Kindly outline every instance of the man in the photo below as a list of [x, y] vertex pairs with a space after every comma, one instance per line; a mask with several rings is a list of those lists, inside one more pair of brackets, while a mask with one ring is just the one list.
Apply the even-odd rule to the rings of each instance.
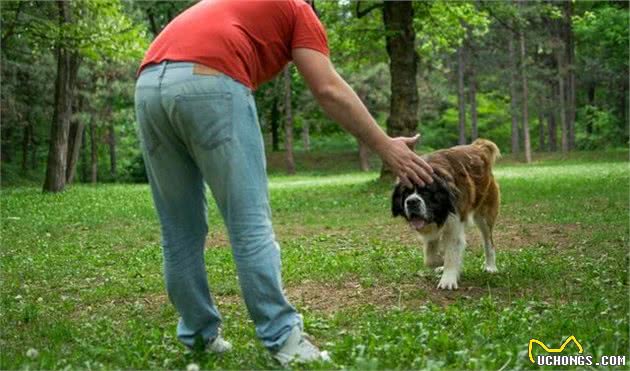
[[323, 353], [303, 336], [302, 318], [282, 293], [280, 251], [272, 230], [263, 145], [252, 90], [277, 75], [292, 59], [314, 96], [327, 114], [380, 155], [405, 184], [431, 182], [431, 168], [407, 146], [416, 143], [417, 138], [389, 138], [379, 127], [353, 91], [336, 72], [330, 62], [325, 31], [310, 5], [302, 0], [274, 1], [245, 1], [211, 0], [197, 3], [174, 19], [153, 42], [142, 63], [136, 89], [136, 109], [144, 158], [154, 201], [161, 224], [165, 279], [168, 295], [181, 316], [177, 329], [178, 339], [191, 348], [198, 340], [211, 351], [221, 353], [232, 347], [219, 333], [220, 315], [210, 296], [204, 261], [204, 242], [208, 230], [204, 181], [208, 183], [226, 225], [246, 306], [264, 346], [284, 365], [292, 360], [311, 361], [325, 358]]

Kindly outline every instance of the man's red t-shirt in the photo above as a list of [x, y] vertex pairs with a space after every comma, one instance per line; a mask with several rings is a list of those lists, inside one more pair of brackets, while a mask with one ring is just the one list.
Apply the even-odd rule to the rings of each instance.
[[217, 70], [253, 89], [277, 75], [291, 59], [291, 50], [295, 48], [308, 48], [329, 55], [325, 30], [310, 5], [301, 0], [204, 0], [186, 10], [171, 21], [152, 43], [143, 60], [140, 69], [147, 65], [164, 61], [183, 61], [199, 63]]

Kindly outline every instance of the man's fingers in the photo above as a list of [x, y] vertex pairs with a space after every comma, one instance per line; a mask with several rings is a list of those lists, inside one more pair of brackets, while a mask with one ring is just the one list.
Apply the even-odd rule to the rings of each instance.
[[403, 174], [399, 175], [400, 182], [406, 187], [409, 188], [413, 188], [413, 186], [411, 182], [409, 180], [405, 174]]
[[405, 137], [405, 141], [409, 144], [416, 144], [420, 137], [419, 133], [414, 136], [412, 137]]
[[412, 162], [410, 166], [411, 168], [411, 174], [413, 174], [412, 178], [416, 184], [420, 186], [424, 186], [426, 182], [430, 184], [432, 180], [431, 176], [427, 174], [425, 170], [418, 165]]
[[427, 184], [429, 184], [433, 183], [432, 173], [433, 171], [429, 168], [431, 170], [426, 170], [426, 168], [420, 166], [414, 163], [414, 171], [415, 169], [417, 175], [423, 179]]
[[417, 142], [421, 135], [417, 134], [413, 137], [401, 137], [403, 141], [407, 146], [409, 148], [412, 150], [414, 149]]
[[414, 157], [414, 161], [428, 172], [430, 173], [428, 174], [433, 174], [434, 172], [432, 168], [424, 159], [419, 156]]

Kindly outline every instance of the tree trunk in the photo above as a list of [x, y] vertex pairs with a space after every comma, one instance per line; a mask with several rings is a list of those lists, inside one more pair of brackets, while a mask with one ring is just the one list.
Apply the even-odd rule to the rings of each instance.
[[310, 142], [309, 125], [308, 121], [305, 120], [303, 123], [302, 133], [303, 147], [305, 151], [309, 151], [310, 149]]
[[[386, 33], [386, 47], [390, 62], [391, 89], [390, 104], [390, 112], [386, 125], [388, 134], [393, 137], [402, 136], [414, 136], [417, 130], [418, 120], [418, 105], [419, 99], [416, 79], [418, 58], [415, 48], [415, 32], [413, 26], [414, 11], [412, 2], [384, 1], [383, 6], [383, 20]], [[381, 171], [381, 178], [392, 178], [392, 171], [384, 162]]]
[[[587, 93], [588, 105], [592, 107], [596, 106], [595, 105], [595, 98], [596, 86], [594, 82], [590, 84], [589, 85]], [[593, 131], [592, 120], [588, 119], [586, 124], [586, 128], [585, 129], [587, 134], [591, 135]]]
[[37, 160], [38, 141], [36, 137], [35, 136], [35, 131], [33, 128], [31, 131], [31, 169], [36, 169], [38, 165]]
[[[369, 147], [363, 143], [357, 138], [357, 142], [359, 155], [359, 159], [360, 169], [365, 172], [369, 171], [370, 168], [369, 163]], [[361, 88], [361, 89], [356, 91], [360, 99], [367, 108], [367, 93], [366, 89]]]
[[0, 149], [0, 155], [1, 161], [7, 163], [11, 163], [13, 158], [12, 148], [13, 138], [13, 133], [14, 131], [13, 126], [4, 124], [1, 128], [2, 135]]
[[73, 122], [70, 132], [70, 143], [68, 151], [68, 165], [66, 175], [66, 183], [70, 185], [73, 181], [76, 174], [76, 169], [83, 140], [84, 124], [83, 122]]
[[576, 90], [575, 67], [575, 45], [572, 25], [573, 1], [564, 1], [563, 14], [564, 40], [566, 55], [566, 82], [567, 102], [566, 106], [567, 110], [567, 123], [568, 147], [570, 151], [575, 148], [575, 130], [576, 108]]
[[542, 110], [542, 106], [541, 104], [541, 109], [538, 110], [538, 114], [539, 134], [539, 150], [544, 152], [546, 149], [545, 138], [546, 134], [545, 130], [544, 115]]
[[566, 108], [565, 87], [564, 64], [563, 51], [559, 49], [556, 52], [557, 57], [558, 75], [558, 93], [559, 91], [558, 103], [560, 116], [561, 128], [561, 140], [562, 152], [566, 154], [569, 150], [568, 131]]
[[161, 31], [157, 24], [152, 8], [148, 8], [146, 11], [147, 17], [149, 21], [151, 31], [153, 34], [154, 38], [158, 36], [158, 35]]
[[476, 95], [477, 89], [476, 72], [474, 67], [471, 62], [469, 78], [470, 94], [471, 122], [471, 141], [477, 140], [478, 136], [478, 123], [477, 100]]
[[[30, 148], [32, 146], [33, 120], [33, 111], [27, 108], [26, 117], [22, 126], [22, 151], [21, 168], [23, 173], [27, 172], [29, 168], [28, 163]], [[31, 92], [30, 79], [30, 75], [28, 71], [18, 71], [17, 73], [22, 83], [16, 86], [16, 91], [24, 96], [29, 96]]]
[[628, 97], [628, 89], [629, 91], [628, 81], [626, 80], [622, 85], [621, 93], [618, 105], [619, 105], [620, 119], [621, 117], [620, 123], [624, 131], [624, 135], [627, 137], [629, 132], [628, 123], [628, 111], [627, 107]]
[[272, 105], [270, 122], [271, 121], [272, 148], [272, 151], [275, 152], [279, 151], [279, 138], [280, 132], [279, 134], [280, 120], [280, 113], [277, 93], [274, 92], [274, 97]]
[[108, 144], [109, 148], [110, 166], [110, 175], [114, 181], [117, 176], [117, 168], [116, 145], [116, 135], [114, 125], [110, 118], [110, 123], [108, 129]]
[[[55, 95], [55, 103], [51, 130], [47, 169], [43, 188], [43, 192], [61, 192], [65, 186], [66, 175], [68, 134], [71, 117], [75, 83], [78, 70], [79, 60], [78, 54], [70, 49], [60, 40], [57, 47], [57, 71]], [[69, 1], [58, 0], [59, 12], [59, 21], [61, 28], [65, 24], [71, 22]], [[60, 39], [64, 35], [59, 35]]]
[[[14, 127], [15, 123], [7, 124], [6, 118], [0, 125], [1, 136], [0, 151], [0, 161], [4, 163], [11, 163], [13, 159], [14, 149], [14, 142], [13, 138], [14, 134]], [[18, 68], [16, 67], [11, 68], [7, 66], [3, 66], [3, 68], [10, 72], [11, 78], [10, 85], [17, 87], [21, 85], [18, 84]], [[4, 114], [4, 109], [10, 112], [12, 117], [17, 118], [19, 115], [15, 104], [8, 104], [4, 106], [3, 105], [1, 113]], [[9, 72], [4, 73], [9, 74]]]
[[370, 170], [369, 158], [370, 150], [369, 152], [369, 147], [361, 142], [361, 141], [357, 139], [359, 153], [360, 167], [361, 171], [362, 171], [366, 172]]
[[[29, 122], [24, 125], [23, 131], [22, 150], [22, 160], [21, 164], [23, 173], [26, 173], [29, 167], [28, 164], [28, 159], [30, 151], [32, 145], [32, 131], [33, 133], [32, 125], [29, 118]], [[30, 110], [28, 116], [31, 117]]]
[[519, 136], [517, 98], [517, 91], [516, 72], [517, 68], [514, 42], [512, 32], [509, 32], [508, 38], [509, 46], [508, 44], [509, 49], [510, 73], [510, 92], [511, 124], [511, 149], [513, 154], [516, 154], [520, 152], [519, 143]]
[[628, 128], [628, 82], [627, 79], [623, 86], [623, 91], [620, 102], [619, 103], [621, 107], [621, 124], [625, 129], [626, 138], [628, 138], [628, 134], [630, 134], [630, 128]]
[[466, 119], [465, 96], [464, 78], [465, 64], [465, 55], [464, 47], [463, 45], [458, 48], [457, 53], [457, 58], [458, 90], [458, 107], [459, 137], [458, 144], [466, 144], [466, 136], [465, 132], [466, 128]]
[[287, 66], [284, 71], [284, 77], [285, 81], [284, 90], [284, 96], [285, 100], [284, 102], [285, 124], [285, 156], [287, 169], [287, 173], [292, 175], [296, 173], [293, 151], [293, 118], [292, 114], [291, 83], [291, 73], [290, 66]]
[[[82, 145], [80, 150], [81, 152], [81, 181], [82, 183], [86, 183], [88, 179], [88, 165], [87, 154], [88, 150], [87, 145], [87, 134], [84, 129], [84, 135], [85, 139], [82, 141]], [[87, 124], [90, 125], [91, 127], [91, 124]]]
[[553, 152], [557, 151], [557, 135], [556, 114], [555, 107], [559, 105], [557, 103], [558, 97], [557, 88], [555, 83], [552, 80], [549, 85], [550, 87], [550, 97], [551, 103], [548, 109], [548, 124], [549, 146], [549, 151]]
[[532, 162], [531, 151], [531, 145], [529, 129], [528, 114], [529, 114], [528, 107], [528, 81], [527, 77], [526, 54], [525, 38], [523, 29], [521, 28], [519, 32], [521, 61], [521, 66], [522, 88], [523, 89], [522, 96], [523, 123], [522, 121], [523, 130], [524, 146], [526, 164]]
[[96, 135], [95, 131], [96, 131], [94, 122], [92, 121], [90, 124], [90, 131], [91, 153], [91, 183], [96, 184], [98, 176], [98, 157], [97, 150]]

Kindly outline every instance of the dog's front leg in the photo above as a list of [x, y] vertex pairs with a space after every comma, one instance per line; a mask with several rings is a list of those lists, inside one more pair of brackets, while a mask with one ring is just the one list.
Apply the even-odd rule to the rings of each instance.
[[440, 267], [444, 265], [444, 260], [440, 253], [439, 238], [429, 240], [425, 240], [423, 245], [424, 259], [424, 263], [426, 267], [431, 268], [436, 268]]
[[461, 268], [464, 249], [465, 249], [465, 244], [464, 225], [455, 217], [450, 217], [447, 223], [445, 231], [441, 241], [442, 247], [444, 251], [444, 268], [438, 288], [452, 290], [458, 288], [458, 280]]

